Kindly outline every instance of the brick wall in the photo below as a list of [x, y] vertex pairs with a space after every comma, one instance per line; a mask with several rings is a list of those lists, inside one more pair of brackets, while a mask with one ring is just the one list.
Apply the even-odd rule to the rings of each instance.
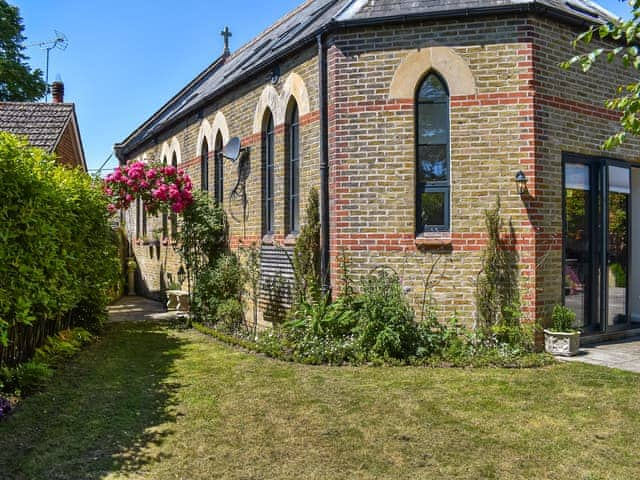
[[534, 49], [534, 61], [536, 76], [535, 118], [536, 126], [535, 182], [529, 201], [531, 213], [535, 213], [537, 278], [536, 287], [537, 303], [540, 317], [548, 316], [553, 304], [561, 301], [562, 287], [562, 153], [567, 152], [610, 157], [634, 162], [638, 162], [638, 140], [632, 138], [623, 146], [604, 153], [600, 148], [604, 140], [619, 129], [619, 115], [604, 108], [605, 99], [615, 96], [615, 86], [637, 81], [632, 71], [617, 64], [598, 63], [588, 74], [582, 73], [578, 67], [567, 71], [560, 69], [558, 65], [579, 52], [585, 52], [604, 45], [596, 40], [588, 49], [582, 45], [578, 51], [572, 49], [571, 41], [581, 30], [544, 19], [535, 18], [530, 21], [528, 37]]
[[66, 128], [54, 152], [58, 158], [58, 162], [66, 165], [83, 167], [81, 153], [78, 148], [78, 141], [74, 131], [70, 123]]
[[[353, 273], [363, 275], [381, 266], [391, 267], [398, 272], [416, 307], [420, 306], [431, 265], [437, 264], [432, 279], [438, 283], [430, 289], [443, 319], [455, 314], [467, 323], [472, 323], [475, 310], [474, 292], [481, 265], [481, 249], [485, 241], [484, 211], [492, 207], [500, 194], [504, 220], [512, 226], [523, 269], [522, 291], [526, 292], [532, 276], [530, 247], [533, 235], [513, 180], [522, 163], [531, 158], [533, 152], [532, 115], [531, 52], [520, 31], [527, 19], [489, 18], [470, 22], [448, 21], [360, 30], [336, 38], [330, 53], [332, 73], [330, 139], [332, 162], [331, 214], [334, 221], [331, 232], [333, 280], [339, 278], [338, 255], [343, 251], [351, 261]], [[417, 240], [415, 232], [415, 122], [413, 98], [389, 100], [389, 88], [394, 74], [405, 57], [416, 50], [444, 45], [450, 47], [470, 66], [477, 88], [477, 94], [450, 98], [451, 141], [451, 232]], [[535, 313], [526, 311], [527, 318], [532, 319]]]
[[[217, 113], [222, 112], [226, 120], [230, 137], [240, 137], [243, 147], [249, 147], [251, 171], [246, 187], [248, 201], [246, 223], [243, 219], [243, 209], [240, 201], [230, 201], [229, 196], [238, 179], [237, 166], [228, 160], [224, 160], [224, 207], [229, 219], [231, 244], [234, 249], [260, 242], [262, 238], [262, 210], [261, 205], [262, 173], [261, 169], [262, 155], [261, 135], [253, 131], [254, 116], [263, 90], [271, 85], [268, 72], [262, 72], [235, 90], [207, 106], [202, 112], [202, 118], [195, 115], [181, 122], [166, 133], [131, 154], [126, 160], [144, 159], [160, 161], [163, 143], [177, 139], [180, 147], [181, 166], [187, 171], [196, 187], [201, 186], [200, 150], [198, 135], [203, 117], [213, 123]], [[300, 211], [302, 215], [306, 206], [309, 189], [319, 183], [318, 73], [314, 47], [297, 54], [281, 64], [281, 80], [274, 86], [279, 98], [278, 108], [285, 108], [288, 100], [283, 93], [285, 81], [290, 73], [295, 73], [302, 78], [308, 92], [309, 112], [300, 116]], [[135, 246], [134, 251], [140, 265], [139, 274], [142, 293], [157, 297], [161, 289], [161, 279], [169, 274], [175, 279], [180, 265], [180, 259], [171, 246], [161, 246], [159, 255], [155, 252], [150, 256], [148, 246]], [[276, 124], [275, 153], [275, 241], [285, 242], [285, 209], [284, 186], [285, 150], [285, 126], [283, 122]], [[213, 154], [214, 143], [209, 141], [210, 158], [209, 165], [209, 193], [214, 195], [215, 173]], [[136, 230], [135, 209], [133, 205], [127, 214], [129, 237], [135, 237]], [[161, 227], [161, 218], [147, 220], [149, 233]]]
[[[601, 142], [617, 129], [616, 116], [602, 108], [612, 77], [622, 82], [631, 77], [620, 68], [597, 67], [590, 75], [559, 69], [559, 63], [573, 55], [570, 44], [576, 30], [545, 18], [521, 16], [425, 22], [420, 24], [371, 27], [335, 33], [328, 38], [331, 272], [334, 289], [339, 291], [341, 255], [346, 256], [352, 274], [359, 278], [382, 266], [396, 269], [416, 308], [421, 306], [427, 280], [441, 319], [455, 315], [470, 325], [475, 315], [475, 292], [486, 234], [484, 215], [500, 195], [505, 238], [518, 254], [524, 320], [544, 319], [551, 305], [560, 300], [562, 275], [562, 209], [561, 156], [563, 151], [598, 154]], [[422, 49], [447, 46], [469, 67], [476, 88], [472, 94], [450, 96], [451, 166], [451, 227], [449, 232], [415, 237], [415, 122], [413, 98], [392, 98], [390, 91], [394, 76], [407, 56]], [[237, 177], [233, 165], [225, 161], [225, 208], [230, 216], [232, 248], [261, 241], [261, 137], [253, 128], [255, 110], [268, 83], [267, 75], [262, 73], [208, 106], [201, 114], [211, 121], [220, 110], [226, 118], [230, 136], [239, 136], [250, 149], [251, 173], [248, 183], [248, 221], [243, 225], [241, 207], [227, 199]], [[309, 96], [310, 112], [301, 118], [301, 213], [310, 187], [319, 184], [318, 66], [315, 48], [309, 48], [281, 64], [282, 80], [275, 88], [277, 96], [282, 96], [283, 81], [291, 71], [303, 77]], [[200, 160], [197, 139], [201, 119], [194, 115], [131, 156], [158, 160], [163, 144], [175, 138], [179, 142], [182, 162], [196, 184], [200, 185]], [[169, 247], [149, 255], [149, 247], [134, 248], [141, 265], [140, 275], [151, 292], [159, 291], [162, 274], [177, 272], [179, 260]], [[285, 155], [284, 124], [276, 125], [276, 188], [275, 239], [285, 241], [284, 176]], [[529, 179], [527, 195], [519, 196], [513, 178], [522, 169]], [[630, 143], [611, 155], [633, 161], [637, 143]], [[209, 185], [213, 192], [213, 165], [211, 161]]]

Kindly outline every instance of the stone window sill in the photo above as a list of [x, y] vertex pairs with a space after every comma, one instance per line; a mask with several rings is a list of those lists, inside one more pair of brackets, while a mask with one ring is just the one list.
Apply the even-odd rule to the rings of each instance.
[[298, 237], [298, 233], [290, 233], [284, 238], [283, 243], [286, 246], [294, 246], [296, 243]]
[[427, 233], [418, 235], [415, 240], [415, 244], [417, 248], [422, 249], [452, 249], [452, 238], [450, 232], [445, 232], [443, 233]]

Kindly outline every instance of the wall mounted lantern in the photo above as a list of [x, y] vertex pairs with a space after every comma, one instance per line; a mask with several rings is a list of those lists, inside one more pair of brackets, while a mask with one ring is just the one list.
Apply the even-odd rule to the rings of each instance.
[[186, 278], [186, 272], [183, 266], [184, 265], [180, 265], [179, 269], [177, 273], [178, 280], [180, 284], [181, 288], [184, 281]]
[[515, 176], [515, 180], [517, 187], [518, 194], [521, 196], [527, 193], [527, 184], [528, 180], [526, 176], [522, 170], [519, 170]]

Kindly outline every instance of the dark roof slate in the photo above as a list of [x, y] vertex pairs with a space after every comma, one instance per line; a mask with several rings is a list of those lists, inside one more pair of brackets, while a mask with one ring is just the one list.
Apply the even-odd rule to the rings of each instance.
[[424, 16], [437, 17], [463, 12], [471, 15], [506, 8], [539, 8], [551, 10], [562, 16], [582, 22], [599, 23], [615, 20], [613, 15], [590, 0], [308, 0], [228, 57], [221, 57], [216, 60], [123, 141], [115, 146], [118, 154], [127, 154], [186, 115], [196, 111], [235, 83], [258, 71], [299, 46], [307, 44], [320, 32], [329, 25], [347, 25], [360, 22], [374, 21], [382, 22], [407, 16]]
[[615, 20], [615, 16], [600, 6], [589, 0], [361, 0], [361, 6], [345, 21], [354, 21], [368, 19], [377, 19], [382, 20], [392, 17], [450, 13], [468, 10], [472, 12], [484, 9], [497, 9], [501, 7], [533, 6], [548, 7], [562, 13], [589, 21], [604, 22]]
[[0, 130], [20, 136], [26, 136], [30, 144], [43, 149], [49, 152], [53, 152], [74, 112], [74, 105], [70, 103], [57, 103], [0, 102]]

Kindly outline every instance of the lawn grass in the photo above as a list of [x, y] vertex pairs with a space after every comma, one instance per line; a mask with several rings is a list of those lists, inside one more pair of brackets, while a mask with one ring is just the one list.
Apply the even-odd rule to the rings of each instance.
[[0, 423], [0, 479], [270, 479], [274, 478], [347, 479], [387, 478], [392, 479], [494, 478], [505, 479], [631, 479], [640, 477], [640, 375], [575, 363], [528, 370], [468, 369], [313, 367], [286, 363], [242, 352], [221, 344], [193, 330], [178, 330], [154, 324], [110, 323], [104, 337], [60, 370], [45, 392], [27, 399], [7, 422]]

